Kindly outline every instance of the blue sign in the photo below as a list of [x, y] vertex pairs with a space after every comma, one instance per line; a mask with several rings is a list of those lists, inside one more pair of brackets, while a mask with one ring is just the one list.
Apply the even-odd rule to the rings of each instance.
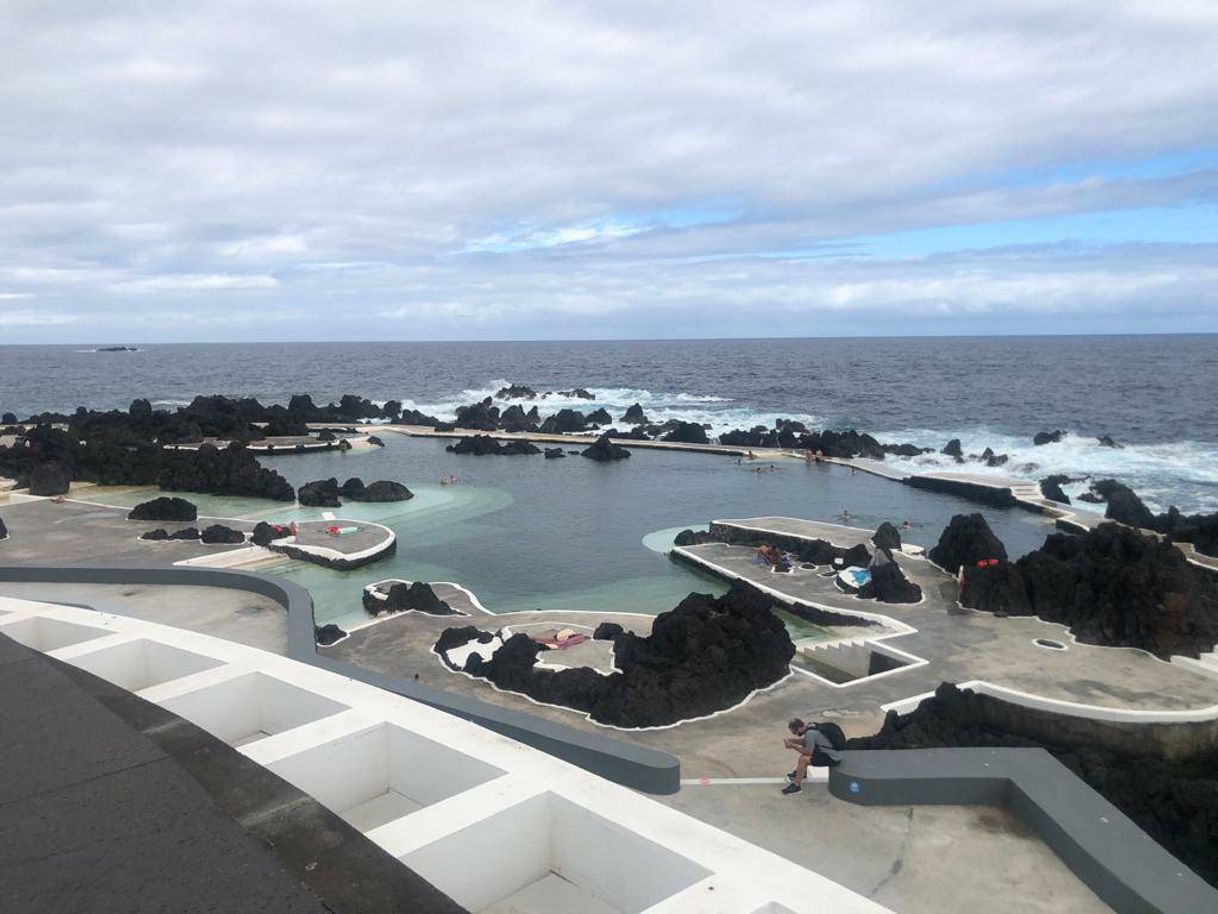
[[851, 781], [848, 788], [850, 793], [856, 795], [861, 794], [861, 785], [856, 781]]

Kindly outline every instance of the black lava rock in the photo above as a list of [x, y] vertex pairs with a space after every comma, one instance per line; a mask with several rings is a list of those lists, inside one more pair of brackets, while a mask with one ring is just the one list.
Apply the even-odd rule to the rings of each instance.
[[140, 539], [151, 541], [164, 541], [170, 539], [168, 532], [163, 528], [157, 528], [152, 530], [148, 531], [141, 535]]
[[674, 546], [687, 546], [720, 541], [712, 534], [705, 531], [695, 531], [691, 529], [686, 529], [679, 532], [674, 539]]
[[537, 398], [537, 392], [528, 386], [515, 384], [501, 388], [494, 395], [496, 399], [522, 399], [531, 400]]
[[69, 491], [72, 475], [71, 470], [66, 463], [43, 462], [35, 466], [29, 477], [28, 494], [40, 496], [53, 496], [65, 494]]
[[581, 452], [581, 456], [601, 462], [627, 459], [631, 456], [629, 451], [625, 448], [612, 442], [607, 433], [599, 437], [596, 442]]
[[160, 497], [138, 504], [128, 515], [128, 520], [155, 521], [193, 521], [197, 519], [198, 515], [197, 507], [192, 503], [184, 499], [176, 497]]
[[709, 440], [703, 427], [699, 424], [679, 421], [673, 429], [663, 436], [663, 441], [697, 444], [708, 444]]
[[1033, 438], [1033, 445], [1040, 446], [1060, 442], [1066, 432], [1062, 430], [1055, 430], [1051, 432], [1043, 431], [1037, 433]]
[[486, 456], [491, 455], [508, 456], [541, 454], [541, 450], [530, 442], [520, 439], [513, 439], [502, 443], [487, 434], [462, 437], [456, 444], [447, 446], [446, 450], [452, 453], [460, 455]]
[[380, 480], [366, 486], [359, 477], [351, 477], [338, 488], [338, 493], [341, 498], [359, 502], [395, 502], [407, 500], [413, 497], [413, 493], [405, 486], [396, 482], [384, 480]]
[[315, 641], [318, 645], [325, 646], [331, 645], [346, 637], [347, 633], [334, 623], [328, 623], [321, 626], [315, 626]]
[[410, 584], [398, 583], [391, 586], [384, 600], [378, 599], [365, 590], [363, 597], [363, 603], [365, 610], [374, 615], [384, 612], [399, 612], [413, 610], [432, 615], [462, 615], [447, 603], [439, 599], [430, 585], [425, 582], [416, 581]]
[[902, 604], [918, 603], [921, 599], [922, 593], [920, 587], [907, 579], [894, 558], [891, 551], [885, 548], [878, 548], [869, 566], [870, 578], [859, 590], [858, 596], [865, 599], [875, 599], [883, 603]]
[[342, 507], [339, 498], [338, 484], [335, 478], [308, 482], [301, 486], [297, 493], [297, 500], [302, 506], [317, 507]]
[[636, 425], [647, 424], [649, 421], [639, 403], [636, 403], [627, 408], [620, 421], [625, 424], [632, 425]]
[[285, 538], [291, 535], [289, 528], [285, 526], [271, 524], [262, 521], [255, 525], [251, 535], [251, 542], [256, 545], [265, 547], [275, 540]]
[[566, 456], [562, 448], [558, 447], [553, 448], [544, 448], [544, 455], [545, 459], [556, 459], [565, 458]]
[[896, 527], [885, 520], [871, 537], [871, 542], [879, 548], [900, 552], [902, 545], [900, 534]]
[[367, 439], [367, 443], [372, 446], [381, 447], [385, 447], [384, 441], [379, 437], [371, 434]]
[[1007, 556], [1005, 547], [991, 530], [983, 515], [975, 513], [968, 515], [955, 515], [941, 535], [937, 545], [929, 551], [928, 556], [933, 562], [949, 573], [956, 574], [961, 566], [974, 566], [977, 562], [990, 559], [1006, 560]]
[[1120, 524], [1106, 523], [1083, 534], [1054, 533], [1047, 537], [1043, 546], [1014, 562], [981, 568], [965, 566], [961, 602], [973, 608], [1016, 615], [1031, 615], [1067, 625], [1078, 640], [1099, 645], [1137, 647], [1166, 660], [1177, 653], [1195, 657], [1218, 644], [1218, 584], [1169, 543]]
[[0, 518], [0, 540], [6, 539], [9, 535], [8, 530], [2, 518]]
[[1117, 449], [1123, 448], [1117, 443], [1109, 435], [1102, 435], [1097, 437], [1097, 440], [1100, 446]]
[[239, 544], [245, 542], [245, 536], [241, 531], [219, 524], [214, 524], [205, 528], [200, 535], [201, 541], [206, 544]]
[[625, 632], [624, 628], [620, 624], [612, 622], [601, 622], [595, 628], [592, 636], [594, 640], [612, 640]]
[[565, 407], [555, 414], [546, 418], [539, 428], [544, 434], [556, 434], [577, 433], [587, 431], [587, 417], [581, 412]]
[[1135, 527], [1153, 529], [1155, 524], [1155, 517], [1136, 494], [1128, 486], [1111, 479], [1096, 481], [1091, 487], [1094, 492], [1108, 503], [1105, 513], [1106, 518]]
[[940, 452], [941, 454], [957, 458], [963, 458], [963, 453], [960, 439], [956, 438], [949, 441]]
[[194, 527], [187, 527], [168, 535], [168, 539], [173, 540], [198, 540], [200, 537], [200, 531]]
[[1040, 481], [1039, 485], [1042, 496], [1047, 499], [1063, 504], [1070, 505], [1071, 501], [1061, 488], [1063, 484], [1071, 481], [1070, 477], [1064, 474], [1054, 474]]
[[271, 499], [281, 501], [295, 501], [295, 493], [290, 485], [278, 472], [261, 467], [254, 456], [243, 445], [234, 443], [221, 450], [210, 444], [203, 444], [197, 450], [168, 452], [163, 455], [157, 479], [160, 488], [164, 490]]
[[[764, 688], [789, 674], [789, 662], [795, 650], [783, 623], [771, 612], [772, 599], [751, 587], [737, 583], [722, 597], [691, 593], [674, 609], [656, 617], [650, 636], [643, 637], [626, 631], [614, 639], [617, 672], [605, 677], [589, 667], [556, 671], [535, 668], [541, 646], [520, 632], [507, 640], [490, 661], [466, 665], [465, 672], [492, 681], [499, 689], [520, 692], [540, 702], [560, 705], [587, 712], [594, 721], [629, 728], [659, 726], [708, 715], [739, 703], [756, 689]], [[437, 653], [469, 641], [477, 629], [448, 629], [436, 644]]]
[[576, 388], [570, 390], [558, 392], [559, 396], [569, 398], [589, 400], [595, 400], [594, 395], [584, 388]]

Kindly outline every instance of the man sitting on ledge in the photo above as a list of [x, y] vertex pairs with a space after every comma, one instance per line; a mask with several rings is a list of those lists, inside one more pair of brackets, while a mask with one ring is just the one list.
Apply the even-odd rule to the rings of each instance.
[[840, 763], [841, 757], [830, 737], [815, 725], [804, 723], [800, 718], [792, 718], [788, 723], [788, 728], [792, 736], [783, 739], [784, 747], [797, 751], [799, 755], [795, 770], [786, 776], [790, 783], [781, 790], [784, 795], [790, 795], [800, 792], [806, 775], [808, 765], [819, 767], [834, 767]]

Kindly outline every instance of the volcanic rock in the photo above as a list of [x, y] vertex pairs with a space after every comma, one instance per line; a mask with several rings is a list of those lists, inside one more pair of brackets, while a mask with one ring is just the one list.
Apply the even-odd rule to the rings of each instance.
[[631, 456], [629, 451], [625, 448], [612, 442], [608, 434], [603, 434], [590, 446], [581, 452], [581, 456], [602, 462], [626, 459]]
[[204, 529], [200, 535], [201, 541], [206, 544], [235, 544], [244, 543], [246, 537], [241, 531], [219, 524], [213, 524]]
[[1076, 639], [1087, 643], [1141, 648], [1165, 660], [1177, 653], [1193, 656], [1213, 650], [1218, 641], [1218, 585], [1170, 543], [1119, 524], [1106, 523], [1083, 534], [1052, 533], [1041, 548], [1013, 562], [982, 568], [965, 566], [961, 603], [972, 608], [1015, 615], [1030, 614], [1069, 626]]
[[929, 551], [928, 558], [950, 574], [956, 574], [961, 566], [973, 566], [979, 561], [991, 559], [1005, 560], [1007, 555], [1004, 545], [993, 533], [983, 515], [978, 512], [967, 515], [955, 515], [941, 535], [937, 545]]
[[488, 397], [479, 402], [468, 406], [456, 408], [456, 425], [464, 429], [471, 429], [483, 431], [496, 431], [499, 427], [500, 412], [498, 408], [492, 405], [492, 398]]
[[278, 472], [261, 467], [254, 456], [241, 444], [234, 443], [221, 450], [210, 444], [203, 444], [196, 450], [173, 451], [163, 454], [157, 478], [161, 490], [192, 492], [243, 497], [266, 498], [281, 501], [294, 501], [296, 496], [291, 486]]
[[477, 456], [497, 455], [508, 456], [541, 454], [541, 450], [530, 442], [519, 439], [515, 439], [501, 443], [492, 437], [484, 435], [464, 436], [454, 445], [447, 446], [445, 450], [459, 455], [463, 454]]
[[[755, 690], [766, 687], [789, 674], [789, 662], [795, 650], [783, 623], [771, 612], [772, 599], [753, 588], [736, 582], [725, 596], [716, 598], [702, 594], [690, 594], [674, 609], [656, 617], [649, 637], [625, 632], [614, 638], [617, 672], [604, 676], [588, 667], [556, 671], [535, 668], [541, 646], [520, 632], [508, 639], [489, 661], [466, 665], [466, 672], [492, 681], [499, 689], [520, 692], [540, 702], [561, 705], [588, 713], [593, 721], [629, 728], [660, 726], [708, 715], [740, 703]], [[472, 628], [446, 630], [434, 647], [439, 654], [476, 636]]]
[[899, 552], [902, 547], [900, 534], [896, 527], [885, 520], [871, 537], [871, 542], [879, 548]]
[[315, 626], [315, 642], [321, 646], [329, 646], [346, 637], [347, 633], [334, 623], [328, 623], [321, 626]]
[[186, 527], [168, 535], [169, 540], [198, 540], [200, 537], [200, 531], [194, 527]]
[[407, 500], [413, 497], [413, 493], [405, 486], [396, 482], [384, 480], [380, 480], [366, 486], [359, 477], [351, 477], [338, 488], [339, 497], [352, 501], [363, 502], [395, 502]]
[[1105, 447], [1119, 449], [1123, 447], [1117, 443], [1109, 435], [1102, 435], [1097, 437], [1097, 440], [1100, 446]]
[[419, 581], [410, 584], [402, 583], [394, 583], [389, 589], [385, 599], [380, 599], [367, 590], [363, 595], [363, 603], [365, 610], [374, 615], [384, 612], [400, 612], [413, 610], [432, 615], [462, 615], [447, 603], [438, 598], [430, 584]]
[[496, 399], [522, 399], [531, 400], [537, 398], [537, 392], [528, 386], [515, 384], [501, 388], [494, 395]]
[[1096, 481], [1090, 488], [1107, 502], [1105, 518], [1135, 527], [1153, 529], [1155, 522], [1154, 515], [1128, 486], [1111, 479]]
[[565, 407], [555, 414], [546, 418], [540, 427], [541, 431], [546, 434], [555, 434], [576, 433], [585, 431], [587, 427], [587, 420], [583, 413]]
[[695, 531], [691, 529], [686, 529], [679, 532], [674, 539], [674, 545], [680, 547], [720, 541], [712, 534], [705, 531]]
[[270, 524], [261, 520], [254, 528], [251, 535], [251, 542], [256, 545], [265, 547], [275, 540], [291, 536], [290, 529], [285, 526]]
[[1062, 484], [1070, 482], [1070, 477], [1064, 474], [1054, 474], [1040, 481], [1039, 485], [1042, 496], [1047, 499], [1063, 504], [1070, 505], [1071, 501], [1061, 488]]
[[129, 520], [154, 521], [195, 521], [198, 515], [197, 507], [192, 503], [184, 499], [176, 497], [159, 497], [139, 504], [132, 509], [127, 516]]
[[150, 541], [165, 541], [171, 538], [165, 528], [157, 528], [152, 530], [148, 531], [141, 535], [140, 539]]
[[381, 447], [385, 447], [384, 441], [376, 435], [370, 435], [367, 439], [367, 444], [371, 446]]
[[575, 388], [571, 390], [557, 392], [561, 397], [589, 400], [595, 400], [594, 395], [584, 388]]
[[864, 599], [874, 599], [885, 603], [904, 604], [917, 603], [922, 599], [921, 588], [907, 579], [894, 558], [891, 551], [885, 548], [878, 548], [869, 566], [870, 576], [868, 581], [859, 589], [858, 596]]
[[559, 447], [553, 448], [544, 448], [544, 455], [545, 459], [554, 459], [565, 458], [566, 454], [564, 453], [563, 449]]
[[1037, 433], [1033, 438], [1033, 445], [1040, 446], [1060, 442], [1066, 432], [1062, 430], [1055, 430], [1051, 432], [1043, 431]]
[[704, 428], [700, 424], [685, 422], [677, 422], [676, 427], [662, 437], [664, 441], [697, 444], [708, 444], [709, 441]]
[[625, 632], [624, 628], [620, 624], [612, 622], [601, 622], [595, 627], [592, 637], [595, 640], [612, 640]]
[[949, 441], [940, 452], [941, 454], [957, 458], [963, 458], [963, 453], [960, 439], [954, 438]]
[[0, 540], [6, 539], [9, 534], [6, 526], [2, 518], [0, 518]]
[[602, 407], [595, 410], [586, 417], [586, 422], [590, 425], [594, 424], [600, 426], [611, 424], [613, 420], [611, 414], [604, 408]]
[[72, 476], [69, 467], [63, 463], [44, 462], [35, 466], [29, 476], [29, 494], [40, 496], [52, 496], [66, 494], [69, 490]]
[[297, 500], [301, 506], [318, 507], [341, 507], [337, 479], [333, 478], [308, 482], [301, 486], [297, 493]]
[[625, 424], [633, 425], [648, 424], [648, 420], [643, 411], [641, 404], [636, 403], [626, 409], [620, 420]]

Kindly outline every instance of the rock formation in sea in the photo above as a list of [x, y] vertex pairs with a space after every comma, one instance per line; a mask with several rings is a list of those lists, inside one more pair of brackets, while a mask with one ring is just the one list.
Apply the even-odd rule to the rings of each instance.
[[635, 403], [627, 409], [621, 418], [621, 422], [628, 425], [637, 425], [648, 424], [649, 421], [644, 412], [641, 404]]
[[959, 461], [963, 459], [963, 452], [960, 439], [954, 438], [947, 442], [940, 452], [941, 454], [955, 458]]
[[497, 455], [502, 456], [533, 455], [542, 453], [540, 448], [528, 441], [517, 439], [501, 442], [488, 435], [463, 436], [456, 444], [448, 445], [445, 449], [453, 454], [478, 456]]
[[608, 434], [603, 434], [591, 445], [581, 452], [581, 456], [601, 462], [621, 460], [631, 457], [629, 450], [612, 442]]
[[676, 427], [663, 436], [662, 441], [696, 444], [708, 444], [709, 440], [705, 429], [697, 423], [685, 422], [678, 422]]
[[165, 541], [170, 539], [170, 535], [165, 528], [157, 528], [146, 532], [140, 536], [140, 540], [155, 541]]
[[962, 566], [973, 566], [978, 562], [993, 559], [1006, 560], [1007, 553], [1004, 545], [993, 532], [980, 512], [967, 515], [954, 515], [942, 533], [938, 542], [928, 553], [928, 557], [941, 568], [954, 576]]
[[28, 485], [29, 494], [39, 496], [54, 496], [68, 493], [72, 477], [70, 470], [63, 463], [49, 462], [42, 462], [35, 466], [29, 476]]
[[358, 477], [353, 477], [346, 480], [338, 489], [338, 494], [341, 498], [358, 502], [371, 502], [376, 503], [405, 501], [413, 498], [413, 493], [405, 486], [397, 482], [386, 480], [379, 480], [367, 485]]
[[1040, 481], [1039, 486], [1042, 496], [1047, 499], [1063, 504], [1070, 505], [1071, 501], [1062, 489], [1062, 485], [1072, 481], [1070, 477], [1065, 474], [1053, 474]]
[[[597, 722], [627, 728], [660, 726], [709, 715], [738, 704], [758, 689], [765, 688], [789, 674], [789, 662], [795, 650], [784, 625], [771, 611], [772, 600], [756, 589], [737, 583], [722, 597], [691, 593], [674, 609], [655, 617], [651, 634], [645, 637], [626, 632], [614, 637], [615, 673], [605, 676], [587, 667], [557, 671], [536, 668], [536, 661], [542, 647], [523, 633], [514, 634], [487, 661], [471, 655], [463, 671], [492, 682], [501, 689], [523, 693], [540, 702], [564, 706], [587, 713]], [[446, 630], [434, 647], [442, 657], [453, 646], [487, 634], [468, 627]]]
[[1206, 572], [1190, 563], [1173, 544], [1119, 524], [1105, 523], [1082, 534], [1053, 533], [1047, 537], [1043, 546], [1019, 559], [982, 568], [965, 566], [960, 602], [967, 607], [1008, 615], [1032, 615], [1068, 626], [1077, 640], [1092, 644], [1141, 648], [1167, 661], [1173, 653], [1196, 657], [1218, 645], [1218, 585]]
[[586, 389], [577, 387], [571, 390], [561, 391], [558, 392], [559, 396], [575, 399], [594, 400], [595, 396]]
[[545, 459], [556, 459], [565, 458], [566, 455], [560, 446], [553, 448], [544, 448], [544, 455]]
[[1128, 486], [1111, 479], [1093, 482], [1090, 492], [1079, 496], [1081, 500], [1107, 504], [1105, 515], [1110, 520], [1164, 534], [1173, 541], [1191, 543], [1200, 553], [1218, 557], [1218, 513], [1186, 515], [1173, 505], [1166, 513], [1154, 514]]
[[298, 489], [296, 499], [300, 505], [311, 507], [341, 507], [341, 502], [339, 498], [338, 483], [336, 478], [332, 478], [307, 482]]
[[500, 388], [494, 395], [495, 399], [520, 399], [533, 400], [538, 396], [537, 392], [528, 386], [515, 384], [512, 384], [508, 386]]
[[880, 602], [894, 604], [910, 604], [917, 603], [923, 598], [920, 587], [907, 579], [898, 564], [891, 549], [877, 545], [876, 550], [868, 567], [870, 573], [868, 581], [859, 588], [858, 597], [865, 599], [874, 599]]
[[[1155, 752], [1153, 741], [1132, 731], [1119, 749], [1094, 746], [1088, 730], [1057, 726], [1043, 714], [942, 683], [931, 698], [924, 699], [915, 710], [905, 715], [889, 712], [880, 731], [870, 736], [849, 739], [848, 750], [890, 750], [956, 747], [1043, 748], [1126, 815], [1155, 840], [1212, 885], [1218, 886], [1218, 854], [1214, 853], [1214, 836], [1218, 831], [1218, 751], [1201, 745], [1188, 755], [1166, 759]], [[1052, 728], [1052, 739], [1042, 735]]]
[[546, 418], [540, 425], [541, 432], [548, 434], [556, 434], [579, 433], [587, 430], [587, 419], [582, 412], [568, 408], [563, 408], [553, 415]]
[[176, 497], [158, 497], [137, 505], [127, 514], [128, 520], [153, 521], [195, 521], [198, 516], [197, 507], [188, 500]]
[[290, 501], [296, 498], [291, 486], [278, 472], [260, 466], [255, 458], [243, 445], [233, 444], [221, 450], [210, 444], [202, 444], [197, 450], [169, 451], [162, 454], [157, 481], [162, 490], [200, 493]]
[[1097, 437], [1097, 441], [1099, 446], [1117, 449], [1121, 449], [1122, 445], [1118, 444], [1113, 438], [1108, 435], [1102, 435]]
[[431, 585], [425, 582], [417, 581], [409, 584], [402, 582], [393, 584], [382, 598], [365, 589], [362, 600], [365, 610], [374, 616], [384, 612], [401, 612], [413, 610], [431, 615], [463, 615], [446, 602], [439, 599]]
[[1033, 445], [1040, 446], [1060, 442], [1066, 433], [1064, 430], [1055, 430], [1051, 432], [1042, 431], [1035, 434], [1033, 438]]
[[194, 527], [187, 527], [169, 534], [168, 539], [186, 541], [200, 539], [200, 531]]

